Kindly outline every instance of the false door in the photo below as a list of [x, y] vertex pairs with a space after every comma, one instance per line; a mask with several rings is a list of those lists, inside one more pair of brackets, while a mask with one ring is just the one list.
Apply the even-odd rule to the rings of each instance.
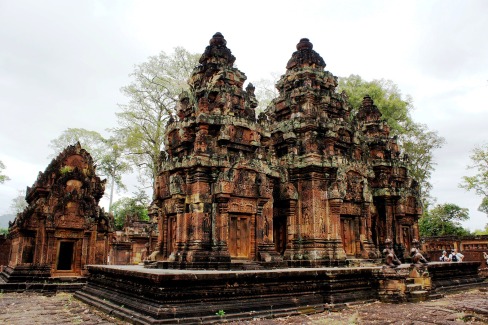
[[250, 220], [249, 216], [230, 215], [229, 236], [228, 245], [231, 258], [249, 258], [250, 256], [251, 239], [250, 232]]
[[356, 242], [355, 229], [354, 224], [355, 226], [354, 218], [350, 217], [343, 217], [345, 218], [341, 218], [341, 234], [343, 246], [345, 251], [346, 255], [355, 255], [356, 253]]

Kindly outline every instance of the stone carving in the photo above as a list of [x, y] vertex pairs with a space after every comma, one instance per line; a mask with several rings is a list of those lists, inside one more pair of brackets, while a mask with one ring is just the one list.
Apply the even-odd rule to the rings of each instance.
[[[402, 236], [402, 222], [408, 220], [410, 238], [418, 237], [418, 229], [415, 225], [421, 212], [418, 185], [408, 176], [405, 160], [400, 153], [396, 138], [390, 136], [390, 130], [370, 96], [365, 96], [361, 105], [353, 116], [347, 97], [337, 92], [337, 77], [325, 70], [326, 64], [309, 39], [301, 39], [286, 66], [286, 71], [277, 82], [278, 96], [256, 120], [255, 111], [257, 104], [254, 85], [250, 84], [244, 89], [246, 75], [234, 66], [235, 59], [221, 33], [215, 33], [189, 79], [189, 90], [181, 94], [177, 107], [177, 118], [168, 125], [165, 137], [166, 151], [160, 174], [155, 183], [155, 205], [166, 212], [160, 220], [160, 253], [164, 258], [190, 267], [204, 263], [227, 263], [235, 258], [263, 262], [278, 261], [277, 256], [287, 261], [288, 265], [343, 265], [347, 258], [378, 258], [385, 238], [393, 239], [389, 264], [395, 265], [393, 246], [399, 252], [408, 252], [409, 248]], [[210, 208], [195, 209], [197, 203]]]
[[394, 268], [401, 264], [401, 262], [397, 257], [394, 251], [393, 247], [393, 243], [391, 239], [387, 238], [384, 243], [385, 247], [383, 251], [384, 258], [384, 262], [385, 266], [392, 268]]
[[105, 181], [96, 176], [94, 164], [90, 154], [77, 144], [68, 147], [63, 151], [49, 164], [44, 172], [40, 172], [33, 186], [27, 188], [26, 199], [28, 205], [23, 212], [19, 213], [10, 227], [10, 233], [12, 237], [12, 243], [16, 248], [10, 256], [9, 264], [15, 273], [18, 266], [21, 270], [27, 265], [34, 269], [40, 266], [45, 267], [49, 272], [48, 276], [81, 276], [86, 274], [86, 264], [107, 264], [108, 241], [104, 239], [109, 237], [113, 230], [113, 218], [97, 205], [104, 193]]
[[412, 247], [410, 251], [410, 255], [412, 259], [412, 264], [418, 266], [422, 265], [423, 264], [427, 264], [428, 262], [424, 257], [421, 252], [420, 247], [420, 242], [416, 239], [415, 238], [412, 242]]

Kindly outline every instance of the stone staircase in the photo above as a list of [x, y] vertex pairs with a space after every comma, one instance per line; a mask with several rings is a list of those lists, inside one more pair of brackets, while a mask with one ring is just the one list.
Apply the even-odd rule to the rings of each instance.
[[435, 292], [430, 289], [432, 288], [426, 288], [420, 283], [416, 283], [415, 278], [407, 278], [405, 284], [406, 282], [406, 287], [405, 292], [407, 301], [412, 302], [417, 302], [429, 300], [438, 299], [443, 297], [443, 295]]

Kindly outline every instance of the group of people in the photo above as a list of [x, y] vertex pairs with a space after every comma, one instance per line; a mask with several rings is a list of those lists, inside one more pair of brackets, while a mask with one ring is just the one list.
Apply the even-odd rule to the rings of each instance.
[[439, 260], [443, 262], [462, 262], [464, 258], [464, 255], [459, 252], [455, 249], [452, 249], [450, 254], [448, 255], [447, 256], [447, 252], [444, 250]]

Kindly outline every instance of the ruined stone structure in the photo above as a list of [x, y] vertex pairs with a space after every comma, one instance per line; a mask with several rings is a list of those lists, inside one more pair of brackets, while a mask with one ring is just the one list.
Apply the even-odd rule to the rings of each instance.
[[26, 199], [28, 206], [23, 212], [18, 214], [10, 228], [11, 247], [8, 266], [4, 271], [3, 276], [7, 282], [16, 281], [35, 281], [42, 278], [77, 277], [86, 275], [86, 264], [106, 264], [109, 247], [109, 241], [114, 221], [97, 205], [104, 193], [105, 181], [96, 176], [92, 158], [79, 144], [68, 147], [51, 162], [44, 172], [40, 172], [38, 177], [33, 186], [27, 188]]
[[243, 89], [246, 75], [233, 66], [235, 59], [221, 34], [217, 33], [211, 39], [189, 81], [190, 90], [182, 94], [177, 109], [177, 120], [171, 120], [167, 128], [165, 160], [155, 184], [155, 204], [158, 208], [161, 256], [170, 263], [169, 267], [221, 267], [236, 261], [254, 261], [262, 264], [303, 266], [342, 265], [349, 259], [377, 259], [385, 239], [392, 238], [398, 256], [408, 254], [412, 240], [418, 237], [417, 219], [421, 213], [418, 186], [407, 174], [405, 157], [401, 155], [395, 138], [390, 137], [389, 128], [369, 96], [365, 97], [358, 112], [353, 117], [345, 95], [336, 92], [337, 78], [325, 69], [326, 64], [307, 38], [301, 40], [286, 67], [286, 72], [276, 84], [279, 95], [259, 118], [255, 117], [256, 100], [252, 83]]
[[158, 235], [155, 222], [136, 220], [137, 217], [128, 215], [126, 218], [123, 229], [120, 231], [116, 231], [113, 233], [112, 240], [110, 244], [109, 264], [114, 265], [123, 265], [138, 264], [144, 262], [155, 248], [158, 240]]
[[422, 238], [422, 248], [428, 257], [430, 261], [439, 261], [439, 258], [444, 250], [450, 253], [453, 248], [465, 255], [463, 261], [477, 261], [481, 262], [481, 268], [488, 270], [488, 266], [483, 253], [488, 253], [488, 235], [482, 235], [476, 236], [465, 236], [461, 237], [457, 236], [450, 236], [428, 237]]
[[10, 240], [7, 235], [3, 234], [4, 235], [0, 235], [0, 272], [2, 272], [3, 268], [4, 267], [8, 265], [10, 249]]
[[[177, 118], [170, 119], [167, 129], [163, 164], [155, 183], [154, 200], [149, 213], [158, 223], [158, 247], [144, 266], [91, 265], [87, 285], [74, 296], [126, 321], [143, 324], [212, 323], [317, 312], [341, 307], [348, 303], [381, 300], [391, 302], [418, 301], [434, 298], [446, 290], [461, 290], [479, 285], [484, 279], [478, 275], [479, 262], [400, 264], [401, 260], [413, 253], [412, 262], [419, 262], [417, 221], [421, 211], [417, 184], [408, 177], [405, 157], [400, 154], [396, 139], [390, 137], [389, 129], [370, 97], [366, 96], [356, 114], [352, 114], [345, 95], [336, 93], [337, 80], [325, 67], [325, 63], [306, 38], [301, 40], [287, 65], [287, 71], [277, 83], [279, 95], [262, 115], [255, 119], [256, 101], [252, 84], [243, 89], [245, 75], [233, 66], [235, 59], [221, 34], [217, 33], [212, 38], [189, 81], [190, 89], [181, 95], [177, 109]], [[383, 250], [391, 259], [390, 268], [380, 264]], [[206, 268], [229, 269], [209, 272]], [[161, 271], [157, 267], [174, 269]]]

